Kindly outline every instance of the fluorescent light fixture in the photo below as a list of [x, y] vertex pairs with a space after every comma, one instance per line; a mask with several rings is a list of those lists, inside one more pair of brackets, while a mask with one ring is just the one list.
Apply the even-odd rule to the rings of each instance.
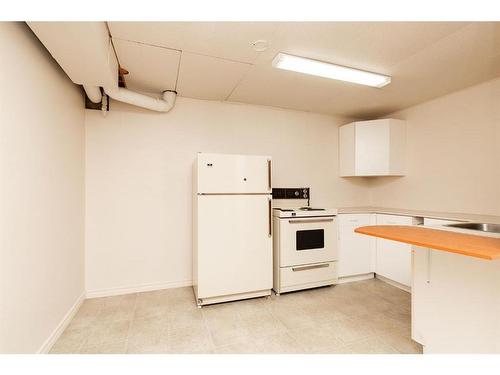
[[391, 82], [391, 77], [375, 73], [360, 70], [325, 62], [281, 53], [277, 54], [272, 63], [273, 67], [327, 78], [344, 81], [380, 88]]

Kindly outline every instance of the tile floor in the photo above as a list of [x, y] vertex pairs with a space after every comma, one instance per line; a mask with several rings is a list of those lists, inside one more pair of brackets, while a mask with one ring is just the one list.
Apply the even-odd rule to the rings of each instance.
[[206, 306], [201, 309], [196, 308], [192, 288], [181, 288], [86, 300], [70, 324], [52, 348], [51, 353], [357, 353], [361, 354], [372, 353], [422, 353], [422, 347], [410, 339], [410, 295], [377, 279], [364, 281], [256, 299]]

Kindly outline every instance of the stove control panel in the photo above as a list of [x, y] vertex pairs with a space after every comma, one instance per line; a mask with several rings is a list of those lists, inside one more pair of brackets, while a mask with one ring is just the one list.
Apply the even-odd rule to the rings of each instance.
[[310, 195], [310, 188], [306, 187], [301, 187], [303, 188], [273, 188], [272, 191], [272, 198], [275, 199], [309, 199]]

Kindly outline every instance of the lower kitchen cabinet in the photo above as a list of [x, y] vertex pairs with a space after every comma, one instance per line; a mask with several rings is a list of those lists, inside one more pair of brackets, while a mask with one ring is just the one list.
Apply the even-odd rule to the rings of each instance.
[[338, 259], [338, 276], [341, 277], [360, 275], [374, 272], [375, 238], [353, 232], [357, 227], [375, 224], [374, 214], [338, 214], [339, 236], [339, 241], [338, 245], [339, 252]]
[[[412, 246], [408, 244], [376, 238], [376, 260], [375, 271], [377, 275], [380, 275], [408, 287], [411, 287], [411, 254]], [[413, 217], [381, 214], [376, 214], [376, 221], [377, 225], [411, 225], [415, 224]]]
[[441, 225], [457, 222], [447, 220], [426, 218], [387, 214], [338, 214], [338, 277], [347, 277], [374, 273], [378, 275], [407, 287], [411, 287], [412, 269], [412, 245], [354, 233], [355, 229], [362, 226], [373, 225], [414, 225], [423, 224], [428, 226]]

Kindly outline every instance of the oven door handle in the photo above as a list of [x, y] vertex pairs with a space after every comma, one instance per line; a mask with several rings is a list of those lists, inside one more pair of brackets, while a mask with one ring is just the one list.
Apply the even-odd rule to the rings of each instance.
[[329, 267], [329, 263], [325, 263], [323, 264], [313, 265], [296, 267], [292, 267], [292, 271], [294, 272], [310, 270], [314, 269], [323, 268]]
[[304, 219], [288, 220], [288, 222], [292, 224], [303, 223], [310, 223], [327, 222], [331, 222], [335, 219], [331, 218], [329, 219]]

